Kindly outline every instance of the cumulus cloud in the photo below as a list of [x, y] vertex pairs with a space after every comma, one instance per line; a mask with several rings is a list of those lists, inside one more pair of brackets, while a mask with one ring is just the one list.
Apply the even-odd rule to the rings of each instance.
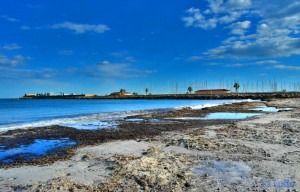
[[252, 41], [236, 41], [230, 44], [221, 46], [210, 50], [204, 54], [212, 58], [233, 58], [237, 59], [258, 58], [269, 58], [284, 57], [288, 57], [294, 55], [300, 55], [300, 38], [284, 37], [274, 37], [272, 38], [259, 38]]
[[22, 47], [15, 43], [11, 44], [9, 44], [2, 46], [2, 49], [8, 51], [17, 50], [22, 48]]
[[69, 22], [67, 20], [67, 22], [56, 24], [51, 26], [52, 29], [67, 29], [72, 31], [77, 34], [82, 34], [87, 32], [102, 33], [106, 32], [107, 31], [111, 29], [108, 26], [100, 24], [98, 25], [84, 24], [80, 24]]
[[[272, 6], [265, 6], [266, 4], [270, 4], [270, 1], [264, 0], [207, 0], [207, 7], [209, 8], [204, 11], [194, 7], [187, 10], [186, 16], [182, 19], [186, 27], [197, 27], [207, 30], [211, 30], [219, 26], [222, 26], [226, 29], [230, 29], [228, 36], [221, 44], [221, 45], [205, 52], [204, 55], [212, 59], [221, 58], [250, 59], [248, 58], [267, 58], [288, 57], [294, 55], [300, 55], [300, 40], [299, 36], [300, 32], [300, 2], [295, 0], [285, 0], [287, 1], [275, 0], [272, 1]], [[204, 24], [210, 19], [214, 19], [214, 25]], [[250, 20], [249, 18], [255, 18], [254, 20]]]
[[25, 57], [21, 55], [16, 55], [11, 57], [5, 56], [7, 55], [1, 55], [0, 53], [0, 66], [11, 67], [15, 67], [20, 65], [24, 65], [26, 61], [30, 59], [29, 57]]
[[238, 9], [249, 8], [252, 4], [251, 0], [228, 0], [227, 3], [224, 3], [228, 10], [229, 9]]
[[246, 20], [248, 21], [238, 22], [231, 25], [230, 26], [231, 30], [232, 29], [231, 33], [234, 34], [243, 35], [245, 33], [246, 29], [250, 28], [251, 22], [252, 21], [250, 21]]
[[190, 8], [190, 9], [186, 11], [188, 15], [188, 16], [182, 18], [182, 19], [185, 23], [185, 26], [189, 27], [192, 26], [201, 28], [206, 29], [215, 28], [217, 24], [217, 20], [215, 18], [211, 18], [207, 19], [203, 16], [199, 9], [194, 8]]
[[248, 13], [250, 8], [251, 8], [251, 0], [230, 0], [226, 1], [222, 0], [208, 0], [208, 6], [209, 8], [204, 11], [202, 11], [198, 8], [192, 7], [186, 11], [187, 15], [182, 18], [183, 22], [184, 22], [186, 27], [190, 27], [192, 26], [198, 28], [207, 29], [211, 29], [215, 28], [220, 24], [224, 24], [231, 23], [235, 21], [244, 15]]

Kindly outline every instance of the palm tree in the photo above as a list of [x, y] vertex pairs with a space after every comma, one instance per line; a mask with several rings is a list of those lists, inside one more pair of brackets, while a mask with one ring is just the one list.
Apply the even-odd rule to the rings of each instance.
[[149, 89], [147, 88], [145, 89], [146, 95], [147, 95], [149, 91]]
[[233, 87], [235, 88], [236, 92], [237, 93], [240, 86], [238, 83], [235, 83]]
[[124, 89], [120, 89], [120, 90], [121, 95], [125, 95], [123, 94], [127, 91]]
[[193, 90], [191, 86], [187, 88], [189, 89], [188, 90], [188, 91], [190, 95]]

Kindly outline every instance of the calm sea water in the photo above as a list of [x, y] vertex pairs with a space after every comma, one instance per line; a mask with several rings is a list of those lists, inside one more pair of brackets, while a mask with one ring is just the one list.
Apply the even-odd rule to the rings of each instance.
[[196, 108], [208, 107], [225, 103], [238, 102], [238, 100], [26, 100], [0, 99], [0, 131], [22, 128], [51, 125], [83, 121], [87, 121], [104, 118], [114, 118], [120, 116], [126, 116], [135, 113], [139, 113], [138, 111], [143, 110], [173, 108], [189, 106]]

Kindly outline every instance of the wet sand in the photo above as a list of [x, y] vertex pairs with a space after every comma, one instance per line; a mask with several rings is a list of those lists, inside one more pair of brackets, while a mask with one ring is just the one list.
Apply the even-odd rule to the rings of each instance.
[[[22, 160], [12, 164], [2, 164], [0, 179], [0, 191], [49, 191], [53, 190], [78, 191], [215, 191], [284, 191], [291, 190], [300, 191], [300, 99], [285, 99], [256, 103], [238, 103], [208, 108], [201, 110], [192, 110], [188, 108], [161, 113], [150, 113], [143, 115], [127, 117], [133, 121], [120, 121], [120, 127], [115, 129], [87, 130], [79, 130], [71, 128], [54, 126], [27, 130], [16, 130], [2, 133], [0, 140], [8, 149], [13, 148], [18, 144], [30, 144], [36, 139], [55, 139], [67, 137], [78, 143], [77, 145], [40, 159], [26, 161]], [[175, 119], [179, 117], [204, 117], [211, 112], [238, 112], [257, 113], [257, 111], [249, 111], [250, 108], [263, 105], [296, 108], [292, 111], [281, 111], [277, 113], [267, 113], [244, 120], [195, 120]], [[153, 122], [152, 119], [159, 119], [164, 121]], [[140, 118], [144, 121], [134, 121]]]

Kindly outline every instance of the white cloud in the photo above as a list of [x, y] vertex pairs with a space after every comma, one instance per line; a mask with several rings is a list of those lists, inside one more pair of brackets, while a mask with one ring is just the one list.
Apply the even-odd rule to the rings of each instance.
[[224, 7], [222, 6], [223, 2], [223, 0], [208, 0], [210, 9], [205, 12], [209, 13], [213, 12], [214, 13], [219, 13], [224, 11]]
[[[228, 34], [229, 36], [223, 41], [221, 45], [205, 52], [204, 55], [212, 59], [221, 58], [237, 58], [241, 59], [258, 58], [266, 58], [287, 57], [295, 55], [300, 55], [300, 40], [299, 36], [300, 32], [300, 2], [296, 0], [288, 0], [284, 1], [280, 0], [273, 0], [270, 6], [270, 1], [266, 0], [207, 0], [209, 8], [202, 13], [199, 8], [192, 8], [187, 11], [188, 15], [183, 18], [185, 26], [189, 27], [193, 26], [207, 30], [221, 25], [226, 29], [231, 29]], [[215, 19], [215, 25], [211, 25], [208, 27], [204, 23], [211, 18]], [[256, 18], [252, 20], [251, 18]]]
[[300, 38], [284, 37], [275, 37], [271, 38], [267, 37], [265, 38], [259, 38], [252, 41], [236, 41], [230, 44], [221, 46], [210, 50], [204, 54], [212, 58], [233, 58], [240, 59], [245, 58], [243, 59], [250, 58], [267, 58], [288, 57], [294, 55], [300, 55]]
[[57, 71], [50, 69], [43, 69], [35, 70], [21, 69], [13, 68], [1, 67], [0, 65], [0, 71], [1, 69], [2, 73], [0, 73], [0, 78], [10, 79], [27, 80], [32, 80], [51, 79], [57, 75], [58, 74]]
[[215, 18], [205, 19], [205, 18], [201, 13], [199, 9], [194, 8], [190, 8], [190, 9], [186, 11], [188, 15], [188, 16], [182, 18], [182, 19], [185, 23], [185, 26], [189, 27], [192, 26], [201, 28], [206, 29], [215, 28], [217, 24], [217, 20]]
[[206, 9], [203, 13], [200, 9], [192, 7], [186, 11], [187, 16], [185, 16], [181, 19], [184, 21], [186, 27], [190, 27], [192, 26], [198, 28], [207, 29], [211, 29], [215, 28], [220, 24], [224, 24], [231, 23], [235, 21], [244, 15], [248, 13], [251, 6], [251, 0], [230, 0], [226, 1], [222, 0], [208, 0], [208, 5], [209, 9]]
[[11, 67], [19, 66], [20, 65], [24, 65], [26, 61], [30, 59], [29, 57], [25, 57], [21, 55], [17, 55], [10, 57], [6, 57], [8, 56], [2, 55], [0, 53], [0, 66]]
[[261, 60], [263, 61], [258, 61], [254, 63], [258, 65], [269, 64], [276, 64], [279, 62], [275, 60]]
[[222, 24], [226, 24], [231, 23], [237, 20], [242, 16], [247, 13], [249, 12], [247, 11], [233, 11], [225, 15], [220, 17], [221, 18], [218, 18], [219, 23]]
[[226, 4], [225, 5], [227, 8], [232, 9], [238, 9], [249, 8], [252, 4], [251, 0], [228, 0]]
[[3, 46], [2, 49], [8, 51], [17, 50], [22, 48], [22, 47], [15, 43], [11, 44], [8, 44]]
[[32, 29], [28, 26], [24, 25], [19, 28], [22, 30], [28, 30]]
[[107, 31], [111, 29], [108, 26], [100, 24], [100, 25], [83, 24], [79, 24], [70, 22], [66, 22], [57, 24], [51, 26], [51, 28], [56, 29], [68, 29], [76, 33], [77, 34], [82, 34], [87, 32], [102, 33], [106, 32]]
[[226, 67], [242, 67], [246, 66], [246, 64], [242, 64], [238, 63], [236, 64], [227, 64]]
[[[244, 63], [228, 64], [224, 65], [227, 67], [240, 67], [251, 66], [266, 65], [270, 65], [274, 67], [274, 64], [278, 64], [279, 62], [275, 60], [259, 60], [261, 61], [252, 62]], [[221, 65], [220, 63], [219, 65]]]
[[120, 51], [111, 52], [109, 55], [115, 59], [122, 60], [125, 62], [133, 63], [136, 62], [136, 58], [130, 55], [128, 51], [126, 50], [118, 50]]
[[295, 66], [281, 65], [275, 65], [275, 66], [271, 68], [275, 69], [290, 70], [295, 70], [300, 71], [300, 67], [299, 66]]
[[231, 33], [234, 34], [243, 35], [245, 33], [246, 29], [250, 28], [251, 24], [251, 21], [250, 21], [246, 20], [248, 21], [238, 22], [233, 24], [229, 27], [232, 29]]
[[0, 16], [0, 17], [10, 22], [20, 22], [20, 20], [13, 17], [11, 17], [7, 15], [4, 15]]

